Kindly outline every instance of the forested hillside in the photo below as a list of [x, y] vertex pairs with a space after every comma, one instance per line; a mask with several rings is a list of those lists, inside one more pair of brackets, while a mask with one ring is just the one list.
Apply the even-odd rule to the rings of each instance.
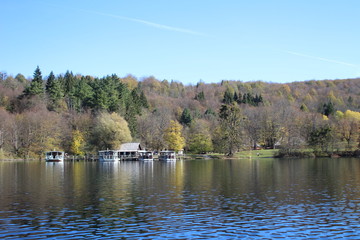
[[117, 149], [122, 142], [138, 141], [150, 149], [184, 149], [193, 153], [214, 152], [223, 153], [230, 156], [239, 151], [252, 148], [279, 148], [281, 156], [295, 155], [305, 151], [310, 154], [319, 155], [349, 152], [353, 153], [359, 148], [360, 132], [360, 79], [329, 80], [296, 82], [284, 84], [260, 82], [224, 81], [210, 84], [199, 82], [193, 85], [185, 85], [175, 81], [159, 80], [154, 77], [139, 79], [132, 76], [120, 77], [113, 75], [98, 78], [90, 76], [76, 75], [69, 71], [63, 74], [43, 76], [38, 66], [32, 78], [27, 80], [21, 73], [14, 76], [0, 73], [0, 158], [39, 158], [46, 150], [61, 149], [72, 155], [94, 154], [100, 149]]

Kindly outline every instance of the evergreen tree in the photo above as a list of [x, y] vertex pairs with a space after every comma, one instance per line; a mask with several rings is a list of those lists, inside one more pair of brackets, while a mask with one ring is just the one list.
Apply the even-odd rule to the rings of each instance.
[[49, 89], [51, 89], [54, 85], [55, 79], [55, 75], [54, 77], [53, 71], [51, 71], [47, 79], [45, 89], [47, 94], [48, 92], [49, 94]]
[[209, 115], [216, 116], [215, 110], [214, 112], [213, 110], [209, 108], [209, 109], [206, 110], [204, 114], [205, 115]]
[[183, 125], [190, 126], [192, 121], [192, 117], [189, 109], [187, 108], [185, 108], [182, 113], [181, 117], [180, 118], [180, 123]]
[[86, 77], [81, 77], [80, 81], [78, 81], [76, 85], [74, 94], [75, 100], [75, 109], [79, 112], [83, 110], [83, 109], [90, 108], [93, 106], [93, 90], [91, 86], [89, 84], [90, 79]]
[[251, 94], [249, 93], [247, 93], [246, 96], [246, 103], [252, 105], [253, 105], [253, 98]]
[[72, 94], [70, 93], [73, 92], [75, 84], [76, 79], [75, 78], [73, 74], [73, 73], [68, 70], [65, 74], [63, 79], [64, 83], [63, 82], [64, 86], [64, 87], [66, 95]]
[[320, 150], [323, 151], [327, 151], [331, 141], [332, 128], [329, 126], [323, 126], [316, 128], [311, 131], [310, 134], [308, 141], [309, 146], [311, 147], [316, 151]]
[[237, 94], [237, 98], [236, 102], [239, 104], [241, 104], [243, 99], [242, 100], [242, 95], [240, 92]]
[[24, 95], [29, 96], [33, 96], [37, 95], [40, 96], [44, 94], [44, 90], [42, 76], [39, 66], [38, 65], [34, 72], [33, 79], [30, 84], [24, 91]]
[[238, 102], [238, 98], [239, 100], [238, 95], [235, 91], [233, 98], [234, 101], [237, 102]]
[[34, 72], [33, 79], [33, 80], [31, 81], [36, 82], [43, 84], [42, 74], [39, 67], [38, 65]]
[[61, 83], [55, 77], [53, 73], [54, 72], [51, 72], [48, 77], [46, 84], [46, 92], [48, 96], [49, 100], [48, 105], [48, 109], [51, 110], [55, 110], [60, 107], [61, 103], [61, 101], [63, 98], [63, 91], [61, 85]]
[[205, 99], [205, 96], [203, 91], [200, 92], [195, 95], [195, 100], [202, 101], [206, 100]]
[[335, 113], [336, 110], [334, 104], [333, 105], [332, 101], [328, 101], [330, 102], [323, 104], [323, 107], [321, 113], [325, 115], [326, 116], [333, 115], [331, 114]]
[[232, 156], [239, 147], [241, 143], [241, 124], [243, 119], [240, 108], [234, 104], [229, 105], [222, 105], [219, 116], [221, 121], [220, 124], [220, 128], [218, 132], [219, 134], [217, 142], [215, 140], [216, 145], [223, 146], [222, 150], [227, 156]]
[[304, 112], [308, 112], [309, 110], [307, 106], [303, 103], [300, 107], [300, 110]]
[[140, 102], [142, 106], [142, 107], [147, 108], [149, 108], [149, 105], [146, 97], [143, 91], [141, 91], [140, 96]]
[[233, 93], [232, 95], [229, 89], [227, 89], [224, 94], [223, 101], [221, 101], [225, 104], [230, 104], [234, 101], [233, 97]]
[[141, 109], [142, 105], [139, 94], [138, 93], [138, 89], [136, 88], [131, 91], [131, 100], [132, 100], [131, 102], [133, 106], [134, 110], [136, 114], [140, 114], [141, 113]]

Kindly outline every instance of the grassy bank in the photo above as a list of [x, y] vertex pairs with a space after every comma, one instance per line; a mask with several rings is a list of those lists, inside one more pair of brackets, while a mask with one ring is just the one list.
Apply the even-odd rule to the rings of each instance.
[[252, 158], [273, 158], [274, 156], [278, 151], [279, 150], [270, 149], [266, 149], [268, 150], [252, 150], [242, 151], [237, 153], [233, 156], [232, 157], [228, 157], [223, 154], [218, 153], [204, 154], [186, 154], [186, 158], [191, 159], [200, 159], [204, 158], [221, 159], [227, 159]]

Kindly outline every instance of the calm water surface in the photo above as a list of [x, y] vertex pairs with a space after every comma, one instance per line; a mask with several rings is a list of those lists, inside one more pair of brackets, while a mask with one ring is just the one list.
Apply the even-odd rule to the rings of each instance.
[[76, 239], [82, 238], [95, 239], [103, 238], [150, 239], [158, 238], [193, 239], [276, 238], [316, 239], [323, 238], [358, 238], [360, 232], [360, 159], [302, 159], [292, 160], [264, 159], [258, 160], [241, 159], [237, 160], [189, 160], [173, 162], [118, 162], [114, 163], [82, 162], [49, 163], [41, 162], [0, 162], [0, 238], [17, 239], [36, 239], [43, 238]]

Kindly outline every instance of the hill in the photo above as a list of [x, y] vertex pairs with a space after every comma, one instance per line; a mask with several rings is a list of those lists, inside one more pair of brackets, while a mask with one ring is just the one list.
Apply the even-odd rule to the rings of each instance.
[[184, 85], [180, 82], [163, 80], [159, 80], [154, 77], [138, 79], [130, 75], [121, 78], [115, 75], [98, 78], [74, 74], [70, 71], [56, 76], [52, 73], [43, 78], [39, 67], [35, 70], [33, 79], [26, 79], [21, 73], [14, 77], [1, 73], [0, 92], [0, 158], [37, 158], [45, 151], [54, 148], [64, 150], [70, 154], [79, 155], [94, 153], [101, 148], [116, 148], [120, 137], [113, 136], [111, 132], [120, 127], [129, 129], [133, 140], [140, 141], [148, 148], [155, 149], [173, 148], [164, 135], [170, 132], [171, 122], [179, 123], [182, 136], [186, 139], [184, 149], [194, 152], [205, 152], [214, 151], [230, 155], [243, 149], [256, 148], [281, 148], [282, 154], [289, 155], [310, 148], [312, 153], [319, 155], [343, 151], [355, 151], [359, 145], [360, 79], [349, 79], [294, 82], [285, 84], [228, 80], [210, 84], [199, 82], [193, 85]]

